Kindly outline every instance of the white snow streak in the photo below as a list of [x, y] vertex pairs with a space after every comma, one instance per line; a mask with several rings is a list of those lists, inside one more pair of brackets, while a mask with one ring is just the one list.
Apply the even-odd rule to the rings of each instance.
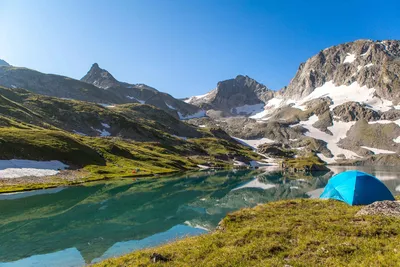
[[193, 96], [185, 100], [184, 101], [184, 102], [189, 103], [190, 103], [196, 100], [203, 99], [209, 97], [212, 91], [209, 92], [203, 95]]
[[100, 130], [101, 129], [94, 129], [93, 127], [93, 129], [101, 134], [99, 135], [103, 137], [110, 136], [111, 134], [111, 133], [104, 129]]
[[281, 105], [283, 101], [283, 99], [279, 98], [273, 98], [269, 100], [264, 107], [264, 110], [251, 116], [250, 118], [256, 119], [260, 119], [266, 116], [270, 113], [275, 109]]
[[350, 63], [354, 62], [356, 58], [355, 54], [346, 53], [348, 54], [347, 55], [343, 63]]
[[[308, 121], [303, 121], [298, 124], [302, 126], [309, 131], [304, 134], [307, 136], [322, 140], [327, 142], [327, 147], [336, 158], [340, 154], [344, 154], [348, 158], [354, 158], [359, 156], [352, 151], [340, 148], [337, 144], [340, 140], [346, 137], [347, 132], [350, 128], [356, 122], [334, 122], [333, 126], [326, 128], [334, 134], [330, 135], [317, 129], [312, 126], [318, 119], [317, 115], [312, 115]], [[329, 163], [334, 162], [333, 157], [332, 159], [325, 157], [321, 154], [317, 155], [323, 160]]]
[[104, 107], [109, 108], [114, 108], [115, 106], [116, 105], [101, 103], [96, 103]]
[[363, 148], [371, 151], [375, 153], [373, 154], [394, 154], [397, 152], [386, 150], [380, 149], [368, 147], [366, 146], [360, 146]]
[[248, 146], [256, 150], [259, 145], [267, 143], [274, 143], [274, 141], [270, 139], [266, 138], [257, 139], [249, 140], [242, 139], [234, 137], [231, 137], [240, 143], [244, 145]]
[[388, 110], [393, 107], [393, 103], [387, 100], [374, 97], [375, 89], [364, 86], [361, 87], [356, 81], [350, 85], [344, 85], [338, 86], [334, 85], [333, 81], [329, 81], [322, 86], [317, 88], [309, 95], [302, 99], [303, 103], [310, 100], [319, 98], [324, 97], [330, 97], [334, 104], [330, 106], [331, 110], [335, 107], [339, 105], [343, 104], [349, 101], [355, 101], [369, 105], [373, 109], [378, 110], [383, 112]]
[[145, 104], [146, 101], [140, 100], [132, 96], [126, 96], [128, 99], [135, 100], [141, 104]]
[[164, 102], [168, 108], [173, 109], [171, 110], [176, 110], [176, 108], [171, 105], [170, 105], [165, 102]]

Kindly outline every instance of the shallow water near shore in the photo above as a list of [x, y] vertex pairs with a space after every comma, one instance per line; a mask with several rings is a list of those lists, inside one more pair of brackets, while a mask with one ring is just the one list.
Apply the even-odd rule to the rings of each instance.
[[188, 236], [201, 234], [214, 229], [222, 218], [228, 213], [244, 207], [251, 207], [261, 203], [283, 199], [318, 197], [322, 189], [333, 174], [349, 169], [356, 169], [370, 173], [381, 179], [394, 194], [400, 194], [400, 169], [383, 167], [330, 167], [333, 171], [326, 173], [321, 173], [295, 180], [284, 176], [281, 172], [265, 171], [231, 171], [190, 173], [153, 179], [125, 180], [96, 183], [85, 186], [68, 187], [11, 194], [0, 194], [0, 267], [31, 266], [82, 266], [108, 258], [125, 254], [135, 250], [154, 246]]

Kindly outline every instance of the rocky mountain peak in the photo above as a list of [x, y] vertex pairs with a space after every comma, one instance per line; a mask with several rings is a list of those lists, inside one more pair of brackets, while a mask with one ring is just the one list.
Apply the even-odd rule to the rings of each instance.
[[[258, 108], [254, 106], [259, 104], [260, 108], [263, 104], [274, 96], [274, 92], [266, 87], [266, 86], [245, 75], [238, 75], [234, 78], [218, 82], [217, 87], [213, 90], [206, 94], [201, 96], [196, 96], [189, 98], [186, 102], [203, 108], [223, 111], [234, 115], [238, 115], [244, 113], [249, 113], [247, 109], [249, 106], [253, 106], [249, 109]], [[241, 107], [247, 107], [243, 111]]]
[[111, 73], [104, 69], [101, 69], [97, 63], [94, 63], [88, 72], [81, 80], [82, 81], [92, 84], [98, 87], [103, 89], [107, 89], [111, 87], [114, 87], [119, 86], [119, 82], [113, 77]]
[[300, 65], [298, 71], [284, 92], [284, 97], [288, 99], [300, 99], [310, 94], [317, 88], [322, 86], [326, 83], [332, 81], [335, 86], [345, 85], [349, 85], [356, 82], [360, 87], [365, 86], [369, 88], [375, 88], [378, 96], [390, 100], [400, 100], [400, 84], [398, 78], [400, 74], [400, 42], [396, 40], [375, 41], [369, 40], [358, 40], [356, 41], [330, 47], [323, 50]]
[[0, 60], [0, 66], [10, 66], [10, 64], [9, 64], [5, 61], [1, 59]]

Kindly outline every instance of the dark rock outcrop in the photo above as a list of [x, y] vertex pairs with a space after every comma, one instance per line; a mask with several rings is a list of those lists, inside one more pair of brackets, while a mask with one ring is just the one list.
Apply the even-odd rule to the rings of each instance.
[[387, 111], [386, 111], [381, 114], [381, 120], [389, 120], [393, 121], [398, 120], [400, 119], [400, 110], [392, 109]]
[[88, 72], [81, 80], [81, 81], [92, 84], [100, 88], [104, 89], [108, 89], [108, 88], [120, 86], [120, 84], [107, 70], [101, 69], [97, 63], [94, 63]]
[[367, 121], [375, 121], [380, 119], [380, 114], [376, 111], [365, 106], [357, 102], [351, 101], [350, 101], [338, 106], [336, 106], [333, 110], [333, 115], [339, 117], [341, 121], [347, 122], [352, 121], [357, 121], [361, 119], [363, 119]]

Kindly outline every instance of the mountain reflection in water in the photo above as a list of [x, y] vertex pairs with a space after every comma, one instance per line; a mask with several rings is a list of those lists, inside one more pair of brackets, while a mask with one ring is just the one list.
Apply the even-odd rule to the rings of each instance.
[[[298, 179], [292, 179], [279, 172], [245, 171], [226, 171], [222, 172], [202, 172], [151, 179], [144, 179], [136, 181], [125, 180], [66, 188], [62, 190], [43, 190], [37, 194], [33, 194], [0, 196], [0, 266], [78, 266], [127, 253], [131, 251], [156, 245], [189, 235], [197, 235], [213, 229], [226, 214], [244, 207], [251, 207], [258, 204], [283, 199], [309, 197], [310, 193], [324, 187], [334, 172], [323, 173]], [[393, 192], [400, 183], [400, 175], [397, 178], [385, 181]], [[399, 175], [394, 171], [386, 171], [385, 175]]]

